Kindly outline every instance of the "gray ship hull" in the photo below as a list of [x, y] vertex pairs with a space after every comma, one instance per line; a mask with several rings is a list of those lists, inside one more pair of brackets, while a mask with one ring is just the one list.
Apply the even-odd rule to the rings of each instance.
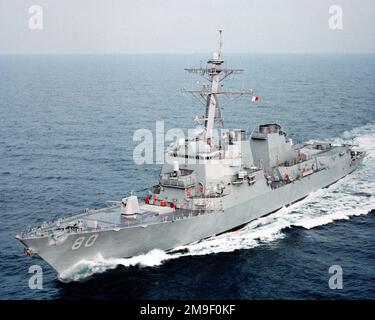
[[[25, 239], [19, 239], [27, 248], [31, 248], [58, 272], [61, 277], [76, 264], [83, 260], [94, 260], [99, 257], [108, 258], [116, 258], [129, 257], [146, 253], [153, 249], [168, 250], [228, 231], [270, 213], [304, 198], [312, 192], [331, 185], [356, 169], [362, 163], [362, 158], [353, 163], [345, 156], [338, 159], [333, 166], [317, 172], [276, 189], [270, 189], [265, 180], [257, 182], [256, 186], [250, 193], [248, 185], [239, 185], [237, 192], [227, 196], [222, 210], [161, 223], [149, 224], [91, 232], [87, 232], [67, 235], [56, 241], [50, 237], [45, 237]], [[78, 240], [79, 246], [78, 250], [71, 250], [76, 245], [78, 237], [84, 240]], [[96, 239], [92, 245], [90, 239]]]

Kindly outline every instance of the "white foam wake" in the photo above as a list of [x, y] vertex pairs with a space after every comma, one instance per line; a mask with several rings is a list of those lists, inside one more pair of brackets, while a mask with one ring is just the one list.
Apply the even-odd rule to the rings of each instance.
[[362, 149], [369, 152], [362, 167], [354, 173], [328, 188], [316, 191], [300, 202], [282, 209], [271, 215], [255, 220], [239, 231], [228, 233], [185, 246], [177, 248], [172, 254], [168, 254], [164, 251], [155, 249], [146, 254], [126, 259], [104, 259], [100, 256], [95, 262], [89, 261], [84, 261], [61, 277], [66, 281], [75, 281], [84, 279], [94, 274], [115, 268], [120, 265], [126, 266], [157, 266], [168, 260], [191, 255], [204, 255], [222, 252], [228, 252], [236, 250], [253, 248], [261, 244], [285, 237], [284, 229], [296, 226], [308, 229], [327, 224], [337, 220], [347, 220], [352, 216], [365, 215], [375, 208], [375, 124], [370, 124], [344, 133], [334, 141], [338, 143], [347, 142], [353, 140]]
[[105, 259], [100, 255], [93, 261], [88, 261], [84, 260], [79, 263], [69, 270], [60, 275], [60, 280], [64, 282], [78, 281], [83, 280], [91, 276], [91, 275], [105, 272], [105, 271], [113, 269], [121, 265], [126, 267], [133, 266], [137, 265], [150, 267], [160, 265], [166, 260], [170, 259], [172, 257], [164, 251], [158, 249], [154, 249], [146, 254], [133, 257], [129, 258], [115, 258]]

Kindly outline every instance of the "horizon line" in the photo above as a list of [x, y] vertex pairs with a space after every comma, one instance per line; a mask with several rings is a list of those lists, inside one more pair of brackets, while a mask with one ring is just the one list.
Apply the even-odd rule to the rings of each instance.
[[[205, 55], [213, 53], [209, 51], [210, 52], [28, 52], [30, 53], [22, 52], [0, 52], [0, 55], [4, 56], [5, 55]], [[357, 51], [349, 52], [335, 52], [329, 51], [325, 52], [323, 51], [321, 52], [224, 52], [224, 55], [228, 54], [229, 55], [247, 54], [260, 55], [280, 55], [284, 54], [297, 55], [320, 55], [324, 54], [327, 55], [368, 55], [375, 54], [375, 51], [363, 52], [355, 52]]]

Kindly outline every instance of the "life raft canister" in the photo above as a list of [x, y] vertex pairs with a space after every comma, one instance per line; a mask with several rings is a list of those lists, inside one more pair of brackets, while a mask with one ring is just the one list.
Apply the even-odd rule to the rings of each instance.
[[186, 196], [189, 197], [191, 196], [191, 191], [190, 187], [188, 187], [184, 190], [186, 190]]
[[288, 180], [289, 178], [289, 173], [286, 171], [284, 175], [284, 180]]
[[200, 181], [199, 186], [200, 193], [204, 193], [204, 186], [202, 182], [201, 183]]

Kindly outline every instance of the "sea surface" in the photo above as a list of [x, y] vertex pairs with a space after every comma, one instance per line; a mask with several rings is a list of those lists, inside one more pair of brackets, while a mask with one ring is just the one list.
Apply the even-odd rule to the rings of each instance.
[[[278, 122], [295, 142], [315, 139], [353, 142], [369, 153], [360, 169], [332, 186], [311, 194], [303, 201], [253, 222], [242, 229], [187, 246], [171, 255], [157, 249], [144, 255], [127, 259], [112, 259], [84, 264], [63, 282], [48, 265], [39, 259], [24, 256], [22, 245], [15, 240], [15, 235], [30, 225], [36, 225], [55, 217], [105, 205], [107, 200], [119, 200], [123, 195], [157, 183], [160, 165], [136, 165], [133, 160], [133, 151], [138, 142], [132, 141], [136, 129], [148, 129], [155, 132], [155, 120], [164, 121], [165, 128], [193, 128], [192, 115], [203, 111], [203, 106], [193, 97], [182, 97], [180, 87], [192, 88], [205, 82], [184, 72], [183, 68], [205, 63], [207, 55], [0, 55], [0, 299], [72, 299], [89, 298], [114, 299], [375, 299], [375, 55], [249, 55], [233, 54], [227, 56], [228, 65], [245, 69], [243, 74], [224, 83], [225, 88], [253, 88], [262, 101], [252, 105], [247, 97], [225, 105], [224, 115], [226, 128], [245, 128], [250, 131], [260, 123]], [[29, 267], [37, 263], [43, 269], [43, 290], [29, 289]], [[328, 271], [331, 265], [340, 265], [343, 271], [343, 289], [330, 289], [328, 282], [331, 275]]]

